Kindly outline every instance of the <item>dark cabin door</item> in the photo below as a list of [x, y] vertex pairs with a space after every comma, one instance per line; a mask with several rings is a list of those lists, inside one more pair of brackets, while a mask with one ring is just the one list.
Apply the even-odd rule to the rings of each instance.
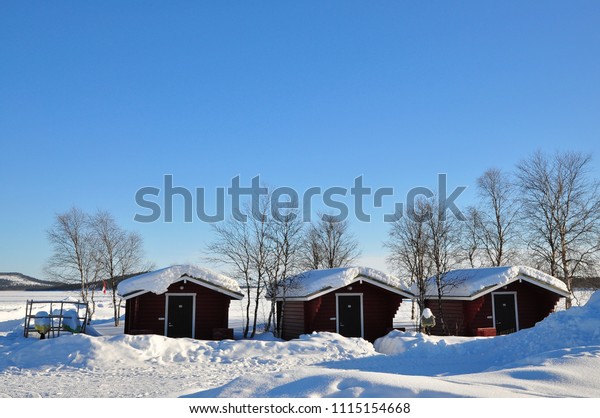
[[494, 300], [494, 305], [495, 325], [497, 335], [511, 333], [517, 331], [516, 309], [515, 294], [511, 293], [507, 294], [503, 294], [493, 294]]
[[167, 336], [176, 338], [185, 337], [193, 338], [193, 296], [180, 296], [168, 295], [168, 302], [167, 325]]
[[344, 295], [338, 295], [338, 333], [346, 337], [362, 337], [362, 310], [361, 295], [356, 295], [346, 296]]

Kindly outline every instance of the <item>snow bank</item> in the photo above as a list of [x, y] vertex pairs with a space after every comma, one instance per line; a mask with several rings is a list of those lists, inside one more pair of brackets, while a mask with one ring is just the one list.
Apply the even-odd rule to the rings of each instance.
[[531, 278], [540, 283], [548, 285], [564, 292], [567, 292], [567, 288], [564, 282], [554, 277], [533, 268], [525, 266], [505, 266], [498, 267], [452, 270], [443, 277], [445, 281], [458, 283], [455, 287], [449, 289], [445, 292], [445, 296], [456, 297], [467, 297], [472, 296], [488, 288], [499, 287], [506, 285], [520, 278]]
[[587, 346], [600, 346], [600, 291], [596, 291], [584, 307], [573, 307], [569, 310], [553, 313], [532, 328], [523, 330], [513, 334], [492, 338], [437, 337], [416, 333], [406, 333], [394, 331], [375, 341], [374, 346], [377, 352], [396, 356], [402, 354], [404, 359], [416, 357], [437, 363], [441, 360], [447, 363], [450, 357], [454, 363], [478, 358], [472, 365], [481, 370], [518, 362], [525, 358], [556, 350]]
[[223, 289], [237, 293], [241, 293], [241, 289], [236, 281], [222, 274], [200, 267], [189, 265], [177, 265], [150, 272], [127, 279], [118, 284], [117, 291], [121, 296], [140, 291], [151, 292], [157, 294], [165, 293], [170, 285], [180, 280], [184, 276], [205, 281]]
[[[600, 391], [600, 294], [596, 292], [589, 300], [586, 306], [552, 314], [534, 328], [506, 336], [488, 338], [436, 337], [395, 331], [376, 341], [377, 352], [372, 344], [358, 338], [346, 338], [334, 333], [314, 333], [288, 342], [278, 341], [266, 334], [259, 340], [229, 341], [202, 341], [183, 338], [173, 339], [155, 335], [125, 335], [94, 337], [78, 334], [43, 340], [23, 337], [21, 320], [20, 331], [0, 337], [0, 396], [83, 397], [169, 397], [186, 395], [204, 397], [386, 397], [475, 396], [488, 397], [543, 396], [597, 397]], [[11, 320], [0, 324], [5, 329]]]
[[157, 335], [121, 335], [109, 337], [94, 337], [83, 334], [66, 335], [46, 340], [19, 338], [11, 348], [11, 355], [0, 355], [0, 372], [12, 367], [27, 369], [45, 369], [49, 367], [96, 368], [113, 368], [116, 363], [120, 368], [137, 367], [147, 367], [158, 364], [168, 366], [177, 363], [230, 363], [234, 361], [250, 362], [254, 359], [258, 361], [271, 362], [292, 357], [296, 360], [303, 359], [322, 361], [326, 360], [347, 359], [368, 355], [376, 355], [372, 345], [361, 339], [349, 339], [333, 333], [316, 333], [309, 335], [303, 335], [300, 339], [287, 342], [272, 339], [235, 341], [231, 340], [215, 341], [206, 341], [183, 338], [175, 339]]
[[[410, 294], [410, 290], [403, 285], [399, 279], [395, 277], [374, 269], [365, 267], [348, 267], [346, 268], [338, 268], [319, 270], [313, 270], [305, 272], [290, 278], [291, 288], [286, 292], [286, 297], [303, 297], [312, 295], [324, 290], [341, 288], [354, 282], [361, 277], [369, 278], [386, 285], [396, 288]], [[283, 297], [283, 294], [279, 294], [278, 297]]]
[[600, 364], [600, 292], [596, 292], [585, 307], [553, 314], [534, 328], [506, 336], [490, 338], [432, 337], [423, 334], [394, 331], [375, 342], [375, 349], [388, 355], [374, 355], [346, 360], [326, 361], [307, 368], [288, 370], [276, 373], [244, 375], [219, 388], [193, 393], [189, 397], [384, 397], [388, 398], [409, 397], [523, 397], [528, 396], [597, 397], [600, 392], [600, 378], [597, 374]]

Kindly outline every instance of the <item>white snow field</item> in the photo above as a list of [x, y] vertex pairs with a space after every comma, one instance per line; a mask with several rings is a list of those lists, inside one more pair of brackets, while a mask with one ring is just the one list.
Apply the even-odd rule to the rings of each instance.
[[[122, 336], [122, 329], [111, 325], [112, 306], [107, 295], [101, 295], [94, 326], [103, 336], [66, 335], [53, 339], [23, 338], [22, 330], [26, 299], [76, 298], [76, 294], [45, 292], [0, 292], [0, 397], [274, 397], [600, 397], [600, 292], [596, 292], [585, 306], [555, 313], [531, 329], [506, 336], [486, 338], [430, 337], [415, 333], [394, 331], [374, 344], [355, 338], [346, 338], [330, 333], [315, 333], [286, 343], [263, 334], [254, 340], [212, 342], [187, 339], [171, 339], [160, 336]], [[240, 323], [241, 303], [233, 301], [231, 310], [232, 322]]]

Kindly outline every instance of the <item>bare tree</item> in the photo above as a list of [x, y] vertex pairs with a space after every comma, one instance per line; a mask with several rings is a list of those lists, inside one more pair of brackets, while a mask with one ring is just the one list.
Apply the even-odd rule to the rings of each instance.
[[109, 212], [103, 211], [98, 211], [94, 216], [90, 218], [90, 223], [96, 246], [95, 254], [103, 276], [108, 283], [111, 294], [113, 304], [114, 324], [118, 327], [120, 320], [120, 308], [121, 300], [117, 293], [118, 280], [128, 274], [135, 272], [141, 264], [143, 252], [143, 241], [139, 234], [123, 230], [117, 223], [113, 216]]
[[[383, 245], [389, 250], [389, 255], [387, 261], [391, 268], [402, 277], [410, 277], [410, 285], [415, 285], [417, 290], [417, 304], [421, 313], [425, 308], [425, 302], [427, 291], [427, 280], [431, 272], [431, 261], [429, 257], [429, 232], [424, 222], [419, 219], [426, 207], [427, 202], [423, 200], [416, 202], [415, 212], [419, 214], [418, 218], [412, 217], [401, 217], [391, 224], [391, 228], [388, 235], [388, 239]], [[412, 318], [416, 318], [413, 306]]]
[[304, 240], [304, 250], [303, 265], [311, 269], [344, 267], [349, 265], [356, 260], [360, 253], [357, 240], [352, 236], [349, 230], [349, 224], [347, 220], [339, 221], [333, 216], [327, 214], [319, 215], [319, 220], [314, 224], [309, 227]]
[[458, 260], [460, 238], [459, 231], [456, 219], [452, 216], [448, 217], [445, 214], [445, 208], [441, 207], [436, 200], [431, 200], [429, 209], [431, 214], [425, 222], [429, 237], [428, 252], [432, 267], [433, 279], [436, 289], [438, 305], [438, 319], [444, 333], [449, 335], [449, 328], [444, 318], [443, 301], [443, 296], [450, 290], [459, 284], [457, 280], [449, 280], [445, 277], [451, 269], [457, 264]]
[[[117, 267], [116, 271], [118, 276], [121, 280], [134, 273], [149, 271], [153, 269], [153, 264], [144, 261], [143, 238], [138, 232], [126, 231], [124, 237], [123, 244], [120, 250], [117, 254]], [[115, 313], [115, 326], [119, 325], [119, 319], [121, 316], [121, 305], [122, 301], [120, 297], [118, 303], [114, 305]], [[117, 284], [116, 281], [110, 284], [113, 290], [113, 303]]]
[[481, 213], [474, 207], [467, 208], [466, 221], [462, 223], [462, 233], [459, 251], [461, 252], [461, 258], [467, 261], [470, 268], [475, 268], [481, 265], [479, 257], [480, 249]]
[[[269, 238], [271, 242], [271, 250], [267, 272], [268, 280], [267, 287], [268, 285], [267, 293], [271, 301], [270, 312], [267, 320], [266, 331], [271, 330], [271, 324], [274, 324], [274, 335], [278, 337], [281, 335], [281, 325], [279, 318], [283, 318], [283, 311], [285, 308], [285, 302], [288, 290], [294, 286], [293, 279], [299, 271], [300, 267], [300, 249], [302, 245], [301, 237], [303, 230], [303, 224], [298, 214], [298, 210], [293, 209], [288, 211], [285, 215], [274, 216], [271, 222], [270, 234]], [[276, 314], [276, 298], [281, 297], [281, 311], [278, 318]]]
[[[90, 280], [89, 293], [88, 313], [88, 317], [87, 321], [89, 326], [95, 313], [96, 307], [96, 302], [95, 297], [96, 291], [98, 287], [98, 283], [100, 271], [100, 267], [97, 263], [93, 273], [93, 275]], [[96, 256], [93, 257], [97, 260]]]
[[388, 239], [384, 244], [390, 251], [387, 262], [399, 273], [410, 277], [411, 284], [415, 285], [417, 292], [417, 303], [421, 313], [426, 307], [426, 297], [430, 293], [429, 289], [432, 285], [437, 293], [438, 307], [437, 316], [444, 332], [448, 334], [448, 327], [444, 320], [442, 305], [443, 295], [459, 283], [454, 280], [448, 280], [446, 274], [460, 261], [460, 230], [455, 218], [446, 216], [435, 199], [423, 199], [415, 201], [414, 216], [401, 217], [392, 224]]
[[111, 293], [113, 305], [114, 321], [116, 327], [119, 323], [119, 318], [117, 315], [117, 295], [116, 291], [117, 285], [117, 267], [119, 255], [123, 248], [125, 237], [125, 233], [116, 223], [113, 217], [107, 212], [97, 212], [91, 219], [91, 226], [95, 237], [97, 261], [101, 269], [103, 277], [107, 280]]
[[244, 338], [248, 338], [250, 319], [250, 312], [252, 304], [252, 288], [254, 284], [252, 255], [251, 238], [247, 223], [232, 218], [221, 224], [213, 224], [212, 228], [216, 236], [215, 240], [208, 244], [207, 249], [208, 255], [207, 260], [227, 266], [231, 273], [230, 274], [238, 279], [246, 292], [246, 303], [245, 308], [243, 334]]
[[507, 174], [496, 168], [486, 170], [477, 180], [478, 191], [482, 201], [481, 208], [478, 212], [479, 220], [480, 239], [486, 254], [492, 266], [499, 266], [507, 264], [511, 259], [511, 245], [516, 233], [516, 224], [518, 209], [517, 201], [514, 196], [514, 186]]
[[277, 249], [273, 237], [274, 229], [273, 220], [270, 216], [270, 195], [262, 196], [258, 204], [253, 207], [246, 205], [239, 212], [247, 218], [245, 222], [232, 218], [222, 224], [212, 225], [217, 238], [207, 246], [209, 255], [205, 258], [210, 261], [227, 266], [232, 276], [236, 277], [240, 283], [246, 290], [246, 299], [243, 334], [244, 338], [252, 338], [256, 333], [259, 307], [266, 288], [268, 293], [273, 279], [273, 267]]
[[249, 216], [250, 221], [250, 254], [254, 276], [254, 283], [255, 287], [253, 323], [250, 338], [253, 338], [256, 333], [257, 327], [258, 312], [263, 293], [267, 285], [270, 257], [273, 251], [273, 242], [270, 238], [271, 234], [272, 223], [269, 216], [270, 200], [270, 196], [262, 196], [259, 202], [258, 208], [255, 208], [253, 216]]
[[302, 238], [302, 245], [300, 250], [302, 254], [301, 262], [303, 270], [315, 270], [320, 268], [324, 265], [323, 254], [317, 229], [311, 226], [310, 226]]
[[[47, 273], [53, 277], [65, 283], [79, 283], [82, 302], [90, 303], [89, 293], [95, 277], [97, 277], [98, 267], [93, 240], [93, 236], [89, 227], [89, 216], [75, 206], [66, 212], [56, 215], [54, 223], [47, 233], [53, 252], [46, 266]], [[88, 316], [88, 321], [92, 319]]]
[[538, 263], [538, 267], [548, 271], [553, 276], [558, 276], [558, 233], [555, 213], [558, 211], [554, 188], [551, 171], [547, 157], [540, 152], [536, 152], [530, 159], [522, 161], [517, 167], [517, 174], [523, 208], [522, 216], [527, 228], [529, 247]]
[[[535, 257], [546, 266], [550, 274], [563, 280], [571, 294], [573, 277], [594, 270], [600, 248], [600, 197], [598, 180], [590, 178], [589, 172], [591, 161], [591, 155], [574, 152], [556, 153], [551, 157], [537, 151], [532, 157], [522, 161], [517, 167], [517, 175], [523, 203], [523, 216], [528, 228], [530, 249]], [[567, 298], [567, 307], [571, 306], [571, 298]]]

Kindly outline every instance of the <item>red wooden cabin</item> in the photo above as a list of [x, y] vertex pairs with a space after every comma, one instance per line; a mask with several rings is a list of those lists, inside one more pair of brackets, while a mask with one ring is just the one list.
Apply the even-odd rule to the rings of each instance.
[[156, 334], [171, 337], [183, 337], [210, 340], [233, 339], [233, 331], [228, 324], [230, 301], [244, 298], [237, 283], [226, 276], [194, 266], [174, 266], [132, 277], [119, 283], [118, 292], [126, 302], [124, 330], [125, 334]]
[[283, 338], [288, 340], [315, 331], [335, 332], [347, 337], [361, 337], [371, 341], [387, 334], [393, 327], [393, 319], [403, 299], [413, 297], [409, 290], [403, 287], [397, 279], [376, 270], [362, 267], [321, 270], [312, 270], [290, 278], [291, 288], [286, 290], [285, 298], [281, 292], [276, 299], [279, 319]]
[[433, 292], [427, 295], [426, 304], [437, 318], [436, 325], [431, 331], [434, 335], [443, 335], [447, 332], [452, 335], [467, 336], [488, 336], [512, 333], [521, 329], [530, 328], [553, 312], [560, 298], [570, 295], [563, 282], [538, 270], [523, 266], [506, 266], [489, 268], [453, 270], [442, 279], [450, 284], [450, 288], [442, 297], [442, 309], [447, 331], [442, 328], [438, 298]]

